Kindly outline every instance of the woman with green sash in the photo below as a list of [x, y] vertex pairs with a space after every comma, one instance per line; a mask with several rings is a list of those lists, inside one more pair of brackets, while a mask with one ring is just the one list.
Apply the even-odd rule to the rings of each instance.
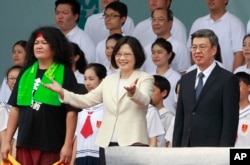
[[47, 89], [41, 84], [45, 83], [49, 83], [51, 78], [55, 79], [66, 89], [77, 92], [77, 83], [73, 72], [71, 69], [71, 48], [69, 42], [61, 32], [56, 27], [40, 27], [34, 31], [31, 35], [26, 48], [27, 54], [24, 68], [18, 78], [12, 93], [8, 102], [12, 107], [6, 133], [4, 144], [2, 151], [3, 160], [7, 161], [7, 154], [10, 153], [11, 147], [11, 140], [16, 129], [18, 126], [19, 130], [17, 140], [17, 153], [16, 158], [22, 165], [50, 165], [58, 161], [64, 163], [69, 163], [72, 155], [72, 148], [73, 140], [77, 119], [77, 114], [80, 109], [74, 108], [68, 105], [62, 104], [59, 100], [57, 93]]

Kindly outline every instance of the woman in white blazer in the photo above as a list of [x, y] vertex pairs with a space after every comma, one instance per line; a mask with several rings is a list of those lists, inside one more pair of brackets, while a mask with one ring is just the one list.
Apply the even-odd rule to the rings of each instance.
[[103, 102], [104, 108], [104, 114], [102, 123], [97, 137], [96, 144], [104, 148], [114, 144], [121, 146], [142, 145], [148, 145], [148, 140], [146, 118], [147, 109], [150, 102], [150, 98], [153, 88], [153, 76], [142, 71], [140, 69], [145, 60], [145, 57], [143, 49], [139, 42], [136, 38], [129, 36], [125, 36], [118, 40], [113, 52], [111, 59], [111, 64], [116, 68], [120, 68], [119, 72], [107, 76], [97, 88], [88, 93], [83, 95], [74, 93], [62, 88], [59, 84], [52, 80], [52, 84], [43, 84], [48, 88], [58, 93], [61, 100], [63, 102], [79, 108], [87, 108]]

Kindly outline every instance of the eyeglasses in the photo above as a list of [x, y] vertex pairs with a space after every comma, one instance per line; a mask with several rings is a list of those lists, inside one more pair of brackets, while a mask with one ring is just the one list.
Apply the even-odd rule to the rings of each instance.
[[105, 19], [115, 19], [116, 17], [120, 17], [120, 15], [110, 15], [104, 14], [103, 17]]
[[163, 22], [168, 19], [162, 17], [158, 17], [158, 18], [153, 17], [151, 18], [152, 22]]
[[16, 81], [17, 78], [12, 77], [8, 77], [7, 80], [10, 81]]
[[122, 56], [127, 59], [128, 58], [132, 56], [134, 54], [130, 53], [126, 53], [122, 54], [123, 53], [118, 53], [114, 56], [117, 58], [121, 58]]
[[200, 45], [198, 46], [191, 46], [191, 50], [192, 52], [196, 52], [198, 48], [200, 51], [206, 51], [209, 46], [205, 45]]

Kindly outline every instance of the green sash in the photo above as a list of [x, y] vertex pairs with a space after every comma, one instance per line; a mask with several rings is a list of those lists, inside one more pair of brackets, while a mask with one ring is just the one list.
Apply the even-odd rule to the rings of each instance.
[[[40, 83], [37, 88], [34, 95], [33, 94], [33, 90], [35, 82], [37, 72], [38, 68], [38, 62], [36, 62], [26, 70], [22, 75], [19, 82], [17, 100], [17, 105], [24, 106], [31, 106], [34, 100], [36, 102], [52, 105], [55, 106], [60, 106], [61, 104], [57, 93], [46, 88]], [[45, 72], [42, 78], [42, 83], [46, 84], [51, 83], [50, 78], [52, 78], [56, 81], [61, 85], [62, 85], [64, 78], [64, 66], [61, 64], [57, 63], [53, 63]]]

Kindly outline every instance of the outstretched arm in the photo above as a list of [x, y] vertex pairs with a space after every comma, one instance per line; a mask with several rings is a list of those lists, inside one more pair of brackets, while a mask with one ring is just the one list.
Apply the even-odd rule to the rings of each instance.
[[49, 84], [43, 84], [43, 86], [53, 91], [58, 93], [60, 98], [63, 100], [64, 98], [64, 92], [62, 86], [53, 79], [51, 77], [51, 82], [53, 83]]

